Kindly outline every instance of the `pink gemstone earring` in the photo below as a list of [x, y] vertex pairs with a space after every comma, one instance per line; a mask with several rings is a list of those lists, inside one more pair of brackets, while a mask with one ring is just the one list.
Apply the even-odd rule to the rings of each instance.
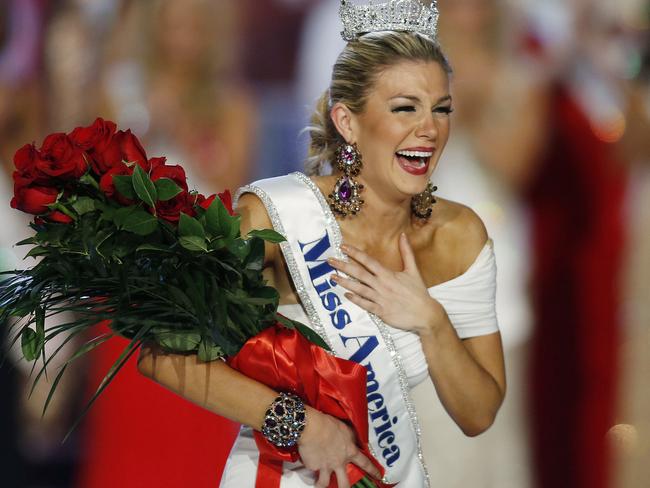
[[332, 192], [328, 197], [328, 202], [332, 211], [342, 216], [356, 215], [360, 210], [365, 202], [360, 198], [360, 194], [363, 189], [363, 185], [356, 181], [353, 177], [358, 176], [363, 165], [362, 158], [356, 143], [352, 144], [343, 144], [338, 147], [336, 153], [336, 167], [344, 173], [337, 181]]

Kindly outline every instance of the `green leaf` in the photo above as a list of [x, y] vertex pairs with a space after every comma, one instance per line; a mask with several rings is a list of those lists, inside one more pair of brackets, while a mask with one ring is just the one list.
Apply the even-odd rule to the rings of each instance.
[[178, 230], [180, 236], [191, 237], [200, 237], [204, 242], [206, 236], [205, 231], [203, 227], [199, 221], [181, 212], [180, 216]]
[[307, 326], [299, 322], [294, 321], [295, 328], [306, 338], [311, 342], [324, 349], [328, 351], [331, 350], [327, 344], [320, 335], [319, 335]]
[[129, 175], [114, 175], [112, 178], [113, 183], [118, 192], [125, 197], [132, 200], [136, 199], [136, 195], [133, 183], [133, 178]]
[[200, 251], [207, 252], [207, 247], [205, 239], [197, 236], [181, 236], [179, 240], [180, 245], [187, 249], [191, 251]]
[[173, 251], [170, 245], [162, 245], [156, 244], [150, 243], [152, 244], [143, 244], [139, 246], [136, 250], [136, 252], [150, 251], [155, 252], [159, 252], [172, 253]]
[[132, 175], [133, 186], [138, 197], [145, 203], [151, 207], [155, 207], [155, 203], [158, 199], [156, 187], [146, 172], [137, 164], [134, 167], [133, 177]]
[[221, 200], [219, 198], [215, 198], [209, 207], [205, 214], [206, 222], [206, 226], [212, 237], [222, 236], [228, 239], [232, 239], [238, 234], [240, 227], [240, 216], [231, 216]]
[[30, 238], [25, 239], [18, 242], [14, 245], [19, 246], [31, 244], [36, 244], [37, 242], [35, 238], [34, 237], [30, 237]]
[[137, 209], [125, 218], [121, 226], [123, 230], [134, 233], [141, 236], [146, 236], [154, 232], [158, 227], [158, 219], [149, 213], [141, 209]]
[[221, 202], [219, 198], [215, 198], [206, 211], [204, 216], [206, 221], [206, 227], [209, 233], [214, 237], [218, 236], [223, 235], [221, 230], [220, 221], [220, 206], [223, 207], [223, 203]]
[[258, 238], [253, 238], [248, 241], [250, 250], [243, 263], [246, 269], [261, 272], [263, 268], [265, 255], [265, 248], [264, 241]]
[[210, 243], [210, 250], [217, 250], [221, 249], [225, 247], [227, 243], [225, 239], [223, 238], [216, 238], [218, 239], [211, 240]]
[[224, 355], [222, 349], [217, 345], [214, 342], [211, 337], [204, 337], [199, 345], [198, 350], [198, 357], [200, 361], [209, 362], [218, 359]]
[[33, 248], [25, 255], [25, 258], [30, 257], [34, 257], [46, 255], [50, 253], [50, 249], [41, 246], [37, 246]]
[[26, 328], [22, 330], [21, 339], [21, 347], [23, 355], [27, 361], [35, 361], [40, 355], [44, 346], [44, 336], [31, 328]]
[[241, 217], [239, 215], [233, 216], [228, 215], [228, 219], [227, 221], [228, 227], [228, 231], [226, 235], [227, 238], [234, 238], [238, 236], [240, 232]]
[[154, 330], [155, 337], [158, 344], [162, 347], [170, 351], [179, 352], [190, 352], [195, 351], [201, 342], [201, 337], [199, 333], [187, 331], [177, 331], [169, 329], [163, 329], [161, 330]]
[[136, 206], [130, 206], [126, 207], [123, 207], [116, 210], [113, 215], [113, 220], [118, 228], [122, 228], [127, 218], [139, 208]]
[[283, 242], [287, 239], [279, 233], [271, 229], [263, 229], [261, 230], [253, 230], [248, 233], [247, 238], [253, 237], [257, 237], [266, 241], [273, 243], [278, 243]]
[[250, 241], [240, 240], [242, 239], [237, 239], [230, 242], [227, 246], [228, 250], [238, 258], [243, 261], [247, 257], [250, 250]]
[[53, 211], [58, 211], [66, 215], [72, 219], [76, 221], [77, 219], [77, 215], [76, 215], [65, 205], [57, 201], [55, 203], [48, 205], [48, 208]]
[[88, 173], [86, 173], [78, 180], [83, 184], [89, 185], [91, 186], [98, 190], [99, 190], [99, 185], [96, 179]]
[[77, 199], [72, 205], [73, 208], [77, 214], [82, 215], [96, 210], [95, 201], [93, 198], [82, 196]]
[[165, 201], [169, 200], [173, 198], [183, 191], [183, 189], [175, 183], [172, 179], [168, 178], [161, 178], [155, 181], [155, 185], [158, 195], [158, 199], [161, 201]]
[[36, 331], [38, 338], [44, 342], [45, 336], [45, 310], [42, 306], [38, 306], [36, 310], [35, 321], [36, 327]]

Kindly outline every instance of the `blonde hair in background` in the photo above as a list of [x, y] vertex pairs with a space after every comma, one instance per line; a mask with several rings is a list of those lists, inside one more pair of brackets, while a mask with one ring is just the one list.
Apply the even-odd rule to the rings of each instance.
[[330, 117], [331, 108], [337, 103], [342, 102], [355, 114], [363, 112], [368, 94], [372, 90], [375, 81], [383, 70], [400, 62], [409, 61], [436, 62], [450, 75], [452, 71], [449, 63], [437, 42], [418, 34], [402, 32], [382, 32], [363, 35], [358, 39], [347, 44], [334, 64], [330, 86], [319, 99], [306, 131], [310, 136], [308, 156], [305, 165], [305, 174], [310, 175], [321, 174], [325, 164], [333, 160], [336, 148], [342, 141]]

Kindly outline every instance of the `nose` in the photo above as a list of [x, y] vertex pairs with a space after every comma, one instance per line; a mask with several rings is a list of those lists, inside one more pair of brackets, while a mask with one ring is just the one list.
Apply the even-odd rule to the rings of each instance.
[[425, 115], [418, 125], [415, 133], [416, 137], [421, 138], [425, 140], [435, 141], [437, 137], [438, 133], [438, 128], [436, 122], [435, 115], [432, 113]]

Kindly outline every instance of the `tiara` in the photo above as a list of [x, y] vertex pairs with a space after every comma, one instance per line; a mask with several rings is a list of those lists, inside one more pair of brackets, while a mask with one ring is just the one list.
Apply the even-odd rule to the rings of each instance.
[[373, 0], [369, 0], [368, 5], [354, 5], [351, 0], [341, 0], [339, 13], [343, 24], [343, 30], [341, 34], [344, 40], [351, 41], [366, 33], [384, 31], [405, 31], [419, 33], [435, 41], [437, 32], [437, 25], [439, 14], [436, 0], [431, 0], [430, 5], [423, 4], [421, 0], [390, 0], [386, 2], [375, 4]]

